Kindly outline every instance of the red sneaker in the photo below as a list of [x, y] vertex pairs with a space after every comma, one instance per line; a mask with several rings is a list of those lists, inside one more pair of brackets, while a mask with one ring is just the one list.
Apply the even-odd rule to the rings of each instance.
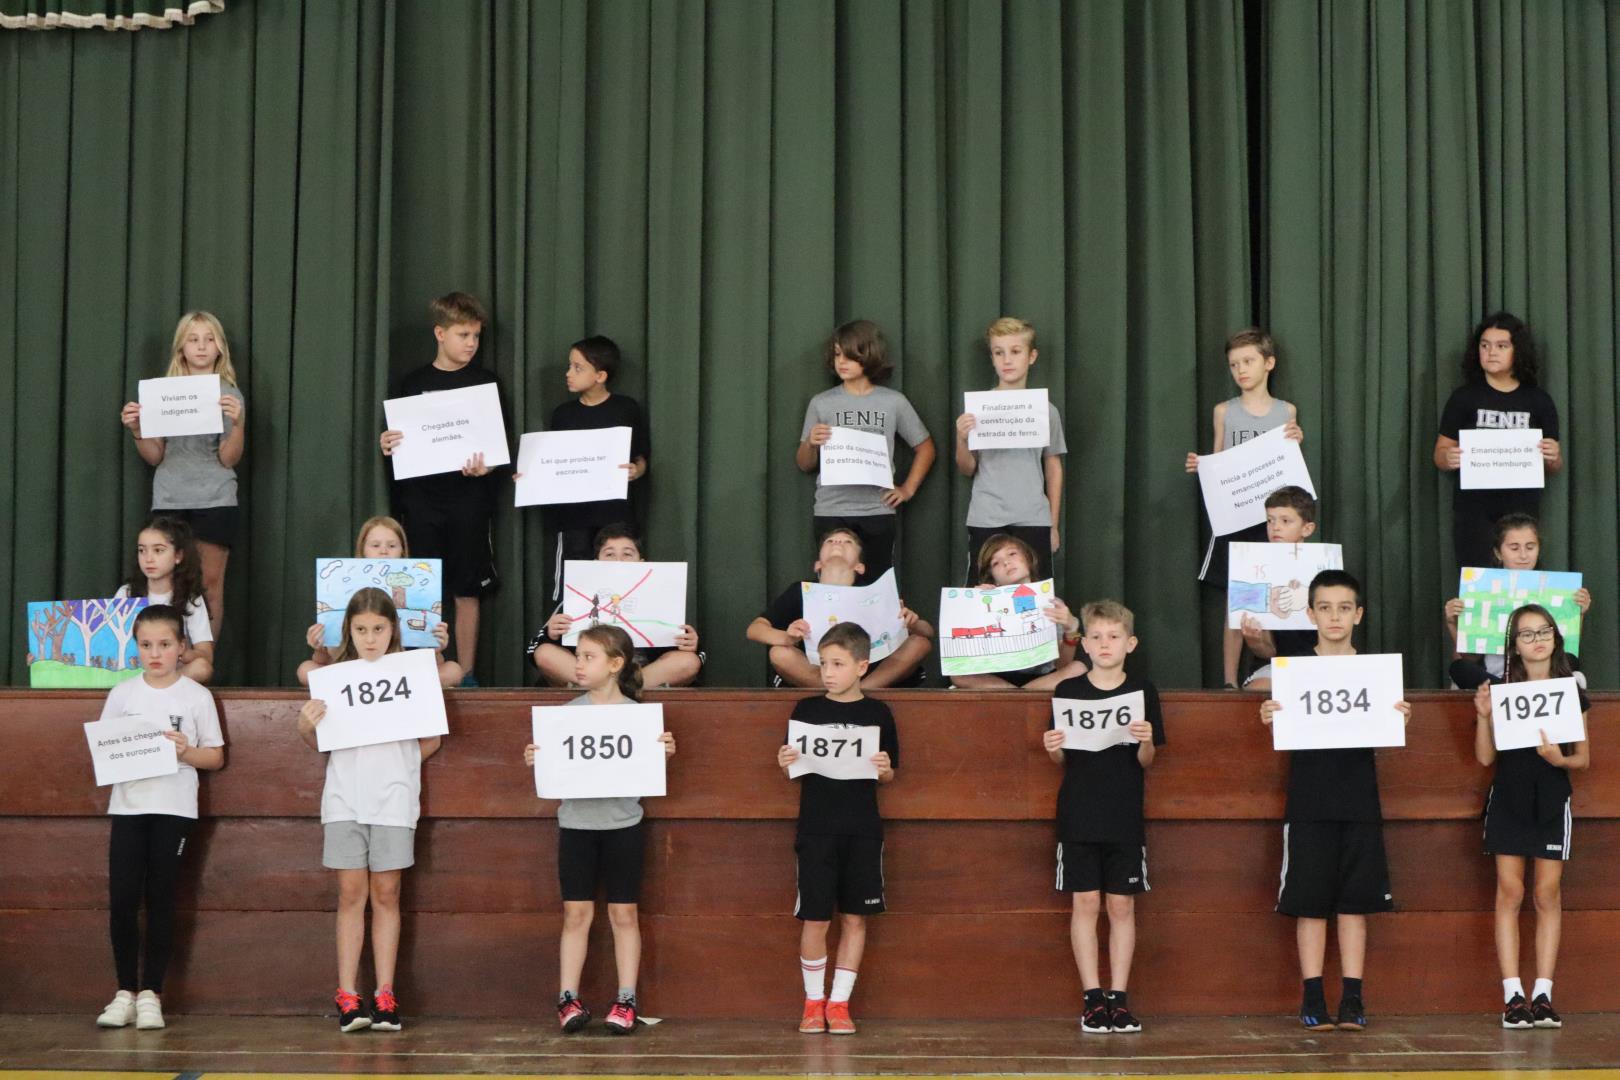
[[825, 998], [812, 1000], [807, 998], [804, 1003], [803, 1013], [798, 1030], [802, 1033], [809, 1034], [825, 1033], [828, 1029]]
[[826, 1007], [826, 1020], [828, 1033], [835, 1035], [851, 1035], [856, 1033], [856, 1027], [850, 1016], [849, 1005], [848, 1001], [838, 1002], [828, 1000]]
[[571, 997], [558, 1004], [558, 1015], [561, 1029], [564, 1034], [571, 1034], [583, 1028], [592, 1016], [589, 1011], [578, 998]]
[[341, 1032], [348, 1033], [369, 1028], [372, 1022], [370, 1017], [366, 1014], [362, 1000], [357, 994], [345, 991], [340, 988], [335, 992], [334, 999], [339, 1011], [338, 1023]]
[[615, 1002], [604, 1019], [604, 1023], [613, 1035], [629, 1035], [634, 1033], [637, 1016], [635, 1002], [622, 1000]]

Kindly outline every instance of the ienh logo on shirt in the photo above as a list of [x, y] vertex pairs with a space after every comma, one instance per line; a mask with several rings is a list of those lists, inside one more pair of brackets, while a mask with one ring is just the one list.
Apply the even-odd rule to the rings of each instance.
[[1491, 429], [1529, 429], [1531, 425], [1531, 414], [1527, 411], [1505, 411], [1481, 408], [1476, 410], [1476, 418], [1475, 427]]

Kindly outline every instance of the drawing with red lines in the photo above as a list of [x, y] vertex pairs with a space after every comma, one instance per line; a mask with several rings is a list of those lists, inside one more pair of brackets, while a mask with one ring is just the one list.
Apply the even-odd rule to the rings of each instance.
[[567, 647], [576, 644], [580, 632], [594, 625], [615, 625], [626, 631], [637, 649], [672, 647], [685, 618], [687, 563], [569, 560], [564, 563], [563, 612], [574, 621], [561, 643]]

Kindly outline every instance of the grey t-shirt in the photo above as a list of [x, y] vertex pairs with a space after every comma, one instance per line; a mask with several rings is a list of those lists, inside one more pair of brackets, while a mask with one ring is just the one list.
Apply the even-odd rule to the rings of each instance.
[[979, 450], [966, 521], [968, 527], [989, 528], [1008, 526], [1051, 526], [1052, 520], [1051, 507], [1045, 491], [1044, 458], [1066, 454], [1066, 446], [1059, 411], [1049, 400], [1049, 443], [1045, 448], [1028, 447]]
[[[914, 447], [931, 437], [906, 396], [891, 388], [876, 385], [867, 395], [851, 395], [840, 385], [813, 396], [808, 404], [800, 440], [807, 441], [813, 426], [819, 423], [883, 434], [893, 462], [896, 434], [905, 439], [907, 445]], [[871, 516], [896, 513], [881, 502], [884, 488], [868, 485], [820, 485], [819, 476], [813, 511], [818, 516]]]
[[[644, 816], [639, 797], [611, 797], [612, 798], [565, 799], [560, 802], [557, 815], [558, 825], [563, 828], [586, 830], [607, 830], [625, 828], [639, 823]], [[590, 698], [587, 692], [569, 702], [570, 706], [591, 705]]]
[[[218, 455], [220, 445], [233, 429], [233, 421], [225, 416], [223, 433], [219, 434], [168, 437], [165, 441], [164, 460], [156, 467], [153, 483], [152, 509], [199, 509], [237, 505], [237, 478], [234, 470], [223, 465]], [[245, 401], [239, 389], [221, 381], [222, 395]]]

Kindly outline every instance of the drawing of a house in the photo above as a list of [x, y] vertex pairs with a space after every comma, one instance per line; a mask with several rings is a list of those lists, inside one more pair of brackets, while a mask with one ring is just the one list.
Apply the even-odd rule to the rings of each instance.
[[1014, 614], [1021, 614], [1036, 611], [1036, 592], [1027, 584], [1020, 584], [1016, 590], [1012, 593]]

